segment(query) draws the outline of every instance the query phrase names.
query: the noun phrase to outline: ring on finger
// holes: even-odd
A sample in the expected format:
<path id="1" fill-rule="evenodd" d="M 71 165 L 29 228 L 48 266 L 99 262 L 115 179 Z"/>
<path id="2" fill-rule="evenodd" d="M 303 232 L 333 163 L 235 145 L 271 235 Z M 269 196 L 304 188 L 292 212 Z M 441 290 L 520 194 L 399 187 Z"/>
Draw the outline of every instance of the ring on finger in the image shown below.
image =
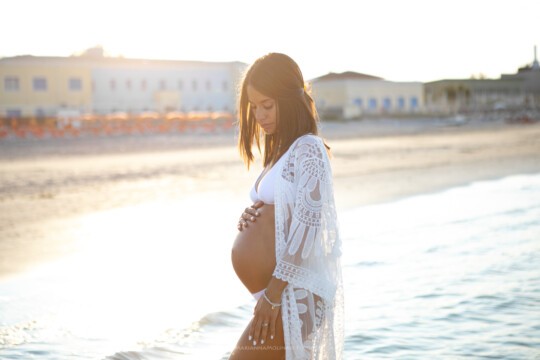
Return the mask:
<path id="1" fill-rule="evenodd" d="M 268 323 L 263 323 L 262 325 L 263 327 L 267 327 L 268 325 Z"/>

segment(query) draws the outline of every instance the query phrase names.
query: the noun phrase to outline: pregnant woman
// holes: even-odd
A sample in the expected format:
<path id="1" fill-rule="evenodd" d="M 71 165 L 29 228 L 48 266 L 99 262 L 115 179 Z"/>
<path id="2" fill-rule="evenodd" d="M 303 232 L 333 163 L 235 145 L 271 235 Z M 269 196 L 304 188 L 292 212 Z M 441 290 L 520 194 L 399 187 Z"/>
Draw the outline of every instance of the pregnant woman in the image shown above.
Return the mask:
<path id="1" fill-rule="evenodd" d="M 305 86 L 302 74 L 297 64 L 285 54 L 271 53 L 256 60 L 246 72 L 241 89 L 239 109 L 239 149 L 248 168 L 254 160 L 253 145 L 260 149 L 263 144 L 263 170 L 250 192 L 254 205 L 244 211 L 238 225 L 239 232 L 232 249 L 233 266 L 239 278 L 257 301 L 251 320 L 232 353 L 230 359 L 325 359 L 341 359 L 343 342 L 343 297 L 340 260 L 341 250 L 333 192 L 331 170 L 327 145 L 318 135 L 318 120 L 314 103 Z"/>

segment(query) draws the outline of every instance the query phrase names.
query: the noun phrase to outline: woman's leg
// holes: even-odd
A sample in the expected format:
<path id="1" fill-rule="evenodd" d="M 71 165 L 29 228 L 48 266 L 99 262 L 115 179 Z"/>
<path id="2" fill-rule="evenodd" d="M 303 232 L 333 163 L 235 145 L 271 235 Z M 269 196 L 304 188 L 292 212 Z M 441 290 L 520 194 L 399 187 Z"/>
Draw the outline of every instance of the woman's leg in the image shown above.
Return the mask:
<path id="1" fill-rule="evenodd" d="M 268 336 L 264 344 L 253 345 L 253 340 L 249 341 L 248 339 L 251 322 L 248 325 L 238 342 L 229 359 L 230 360 L 285 360 L 285 350 L 283 328 L 281 312 L 277 315 L 276 328 L 276 333 L 273 340 Z"/>

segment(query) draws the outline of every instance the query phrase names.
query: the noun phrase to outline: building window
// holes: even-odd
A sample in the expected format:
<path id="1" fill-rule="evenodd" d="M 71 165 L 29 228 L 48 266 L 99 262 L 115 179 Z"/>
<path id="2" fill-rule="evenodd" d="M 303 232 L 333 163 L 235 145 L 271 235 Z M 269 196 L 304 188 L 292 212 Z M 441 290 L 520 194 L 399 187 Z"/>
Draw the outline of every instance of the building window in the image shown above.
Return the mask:
<path id="1" fill-rule="evenodd" d="M 146 91 L 147 87 L 147 82 L 144 78 L 142 81 L 141 79 L 141 89 L 142 91 Z"/>
<path id="2" fill-rule="evenodd" d="M 116 81 L 113 79 L 111 79 L 110 82 L 110 89 L 111 91 L 115 91 L 116 89 Z"/>
<path id="3" fill-rule="evenodd" d="M 132 81 L 129 79 L 127 79 L 125 85 L 127 90 L 131 90 L 132 88 Z"/>
<path id="4" fill-rule="evenodd" d="M 183 82 L 182 80 L 178 80 L 177 87 L 179 91 L 182 91 L 183 89 Z"/>
<path id="5" fill-rule="evenodd" d="M 404 109 L 405 107 L 405 99 L 403 97 L 399 97 L 398 100 L 398 108 L 400 109 Z"/>
<path id="6" fill-rule="evenodd" d="M 386 110 L 390 110 L 391 108 L 391 99 L 387 97 L 383 99 L 383 108 Z"/>
<path id="7" fill-rule="evenodd" d="M 223 92 L 227 92 L 228 90 L 228 83 L 227 81 L 223 81 L 222 86 L 222 88 Z"/>
<path id="8" fill-rule="evenodd" d="M 5 91 L 19 91 L 20 88 L 19 79 L 20 78 L 12 76 L 8 76 L 4 78 L 4 87 Z"/>
<path id="9" fill-rule="evenodd" d="M 161 81 L 160 79 L 160 90 L 166 90 L 166 81 L 162 79 Z"/>
<path id="10" fill-rule="evenodd" d="M 19 109 L 7 109 L 6 114 L 8 118 L 18 118 L 22 117 L 22 111 Z"/>
<path id="11" fill-rule="evenodd" d="M 411 97 L 410 100 L 410 108 L 412 109 L 416 109 L 418 106 L 418 98 L 416 97 Z"/>
<path id="12" fill-rule="evenodd" d="M 45 111 L 45 110 L 41 108 L 37 108 L 35 111 L 35 114 L 37 118 L 41 118 L 41 119 L 45 117 L 46 116 Z"/>
<path id="13" fill-rule="evenodd" d="M 70 78 L 69 81 L 69 87 L 70 91 L 81 91 L 82 89 L 82 80 L 79 78 Z"/>
<path id="14" fill-rule="evenodd" d="M 47 79 L 43 77 L 36 77 L 34 78 L 33 79 L 33 87 L 34 91 L 47 91 Z"/>
<path id="15" fill-rule="evenodd" d="M 354 104 L 355 105 L 361 108 L 363 104 L 362 99 L 360 98 L 355 98 L 353 102 Z"/>
<path id="16" fill-rule="evenodd" d="M 208 92 L 211 91 L 211 82 L 212 81 L 208 80 L 206 82 L 206 89 Z"/>
<path id="17" fill-rule="evenodd" d="M 377 99 L 375 98 L 370 98 L 369 101 L 369 109 L 373 110 L 377 109 Z"/>
<path id="18" fill-rule="evenodd" d="M 193 92 L 196 92 L 197 90 L 197 86 L 198 88 L 197 83 L 197 82 L 198 81 L 194 80 L 192 82 L 192 88 Z"/>

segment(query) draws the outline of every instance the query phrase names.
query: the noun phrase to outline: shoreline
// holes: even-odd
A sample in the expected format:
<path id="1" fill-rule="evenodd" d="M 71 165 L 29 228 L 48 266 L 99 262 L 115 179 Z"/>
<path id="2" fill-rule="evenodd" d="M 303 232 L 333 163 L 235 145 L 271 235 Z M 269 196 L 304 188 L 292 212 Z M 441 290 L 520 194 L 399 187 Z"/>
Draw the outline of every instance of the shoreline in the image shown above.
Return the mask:
<path id="1" fill-rule="evenodd" d="M 540 128 L 539 124 L 523 126 L 497 124 L 493 126 L 481 126 L 470 128 L 449 128 L 434 132 L 417 133 L 382 136 L 376 138 L 354 139 L 342 140 L 334 162 L 334 176 L 336 180 L 336 199 L 339 207 L 344 208 L 393 201 L 406 197 L 437 192 L 453 187 L 466 185 L 478 181 L 499 179 L 510 175 L 540 173 Z"/>

